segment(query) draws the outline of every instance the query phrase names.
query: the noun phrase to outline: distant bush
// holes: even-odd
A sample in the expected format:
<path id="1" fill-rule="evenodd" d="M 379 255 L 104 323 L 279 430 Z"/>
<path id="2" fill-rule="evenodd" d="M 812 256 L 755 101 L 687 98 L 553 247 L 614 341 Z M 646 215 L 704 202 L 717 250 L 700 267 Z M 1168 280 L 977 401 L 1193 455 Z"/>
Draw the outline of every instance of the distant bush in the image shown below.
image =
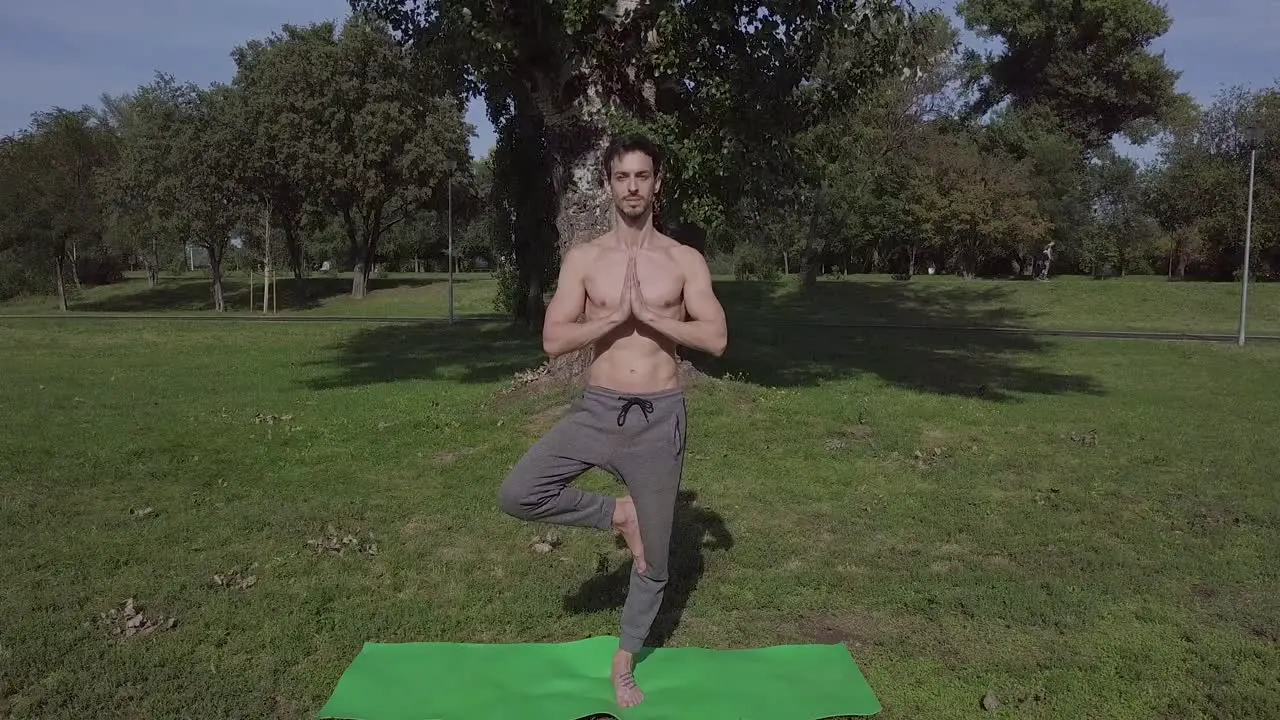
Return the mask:
<path id="1" fill-rule="evenodd" d="M 735 252 L 734 261 L 734 277 L 739 280 L 757 280 L 769 282 L 776 281 L 782 275 L 776 261 L 767 250 L 755 245 L 748 244 L 739 247 Z"/>
<path id="2" fill-rule="evenodd" d="M 76 261 L 76 274 L 82 284 L 88 286 L 107 285 L 123 281 L 126 264 L 122 257 L 111 253 L 92 253 L 78 255 Z"/>
<path id="3" fill-rule="evenodd" d="M 39 263 L 26 262 L 13 251 L 0 252 L 0 302 L 24 295 L 48 295 L 56 290 L 52 273 L 45 271 Z"/>

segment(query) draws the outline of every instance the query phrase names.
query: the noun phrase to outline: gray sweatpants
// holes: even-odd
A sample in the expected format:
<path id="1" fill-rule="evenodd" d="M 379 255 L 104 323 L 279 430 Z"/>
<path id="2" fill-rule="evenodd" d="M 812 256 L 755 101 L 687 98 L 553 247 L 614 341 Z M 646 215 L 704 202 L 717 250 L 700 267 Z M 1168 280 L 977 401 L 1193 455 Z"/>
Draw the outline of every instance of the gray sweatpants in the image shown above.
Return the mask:
<path id="1" fill-rule="evenodd" d="M 686 432 L 686 410 L 684 394 L 680 389 L 637 395 L 591 386 L 572 404 L 568 413 L 520 459 L 505 480 L 498 496 L 502 511 L 523 520 L 610 530 L 616 500 L 610 496 L 582 491 L 569 485 L 593 466 L 608 471 L 624 482 L 635 505 L 647 567 L 642 574 L 633 567 L 621 621 L 620 648 L 630 652 L 640 651 L 661 605 L 668 580 L 669 549 L 674 511 L 682 477 Z"/>

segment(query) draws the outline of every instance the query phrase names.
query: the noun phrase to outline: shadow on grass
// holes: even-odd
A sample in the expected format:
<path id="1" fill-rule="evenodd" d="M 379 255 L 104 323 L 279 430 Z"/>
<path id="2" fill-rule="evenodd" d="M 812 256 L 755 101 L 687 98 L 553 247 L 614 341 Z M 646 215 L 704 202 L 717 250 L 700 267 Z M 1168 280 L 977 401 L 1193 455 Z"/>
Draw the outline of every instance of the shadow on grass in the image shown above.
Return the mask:
<path id="1" fill-rule="evenodd" d="M 711 510 L 696 506 L 697 492 L 689 490 L 679 492 L 673 525 L 668 573 L 669 581 L 665 591 L 663 603 L 646 642 L 646 647 L 661 647 L 669 641 L 678 627 L 691 597 L 706 569 L 705 553 L 709 551 L 725 551 L 732 548 L 734 540 L 721 515 Z M 625 602 L 633 563 L 629 559 L 610 571 L 607 556 L 601 555 L 597 567 L 597 574 L 585 582 L 579 589 L 564 599 L 564 611 L 574 614 L 586 614 L 621 608 Z M 625 548 L 625 542 L 619 537 L 616 542 L 619 549 Z"/>
<path id="2" fill-rule="evenodd" d="M 487 383 L 508 380 L 518 371 L 536 366 L 544 360 L 540 343 L 525 330 L 500 322 L 460 322 L 451 326 L 445 321 L 422 321 L 413 323 L 381 325 L 363 328 L 332 350 L 334 356 L 312 363 L 329 372 L 305 381 L 307 387 L 314 390 L 353 387 L 406 380 L 445 379 L 466 383 Z"/>
<path id="3" fill-rule="evenodd" d="M 720 359 L 684 352 L 695 365 L 713 376 L 731 375 L 767 387 L 805 387 L 869 372 L 894 386 L 938 394 L 1009 402 L 1017 393 L 1052 394 L 1078 393 L 1101 394 L 1101 387 L 1090 377 L 1046 368 L 1034 360 L 1052 346 L 1034 336 L 997 330 L 1027 325 L 1031 314 L 1011 306 L 1005 286 L 978 281 L 961 286 L 906 282 L 821 282 L 808 293 L 790 292 L 776 284 L 734 281 L 717 283 L 717 292 L 727 311 L 730 329 L 729 351 Z M 468 323 L 449 326 L 433 322 L 413 325 L 371 327 L 358 332 L 327 361 L 336 371 L 319 386 L 335 387 L 441 377 L 475 383 L 505 380 L 521 370 L 535 367 L 545 360 L 537 338 L 518 328 Z M 981 326 L 994 331 L 962 329 Z"/>
<path id="4" fill-rule="evenodd" d="M 944 395 L 976 397 L 999 401 L 1014 399 L 1012 393 L 1060 394 L 1071 393 L 1101 394 L 1100 386 L 1090 377 L 1031 366 L 1033 357 L 1050 347 L 1035 336 L 998 330 L 1026 326 L 1031 314 L 1007 305 L 1008 291 L 999 285 L 944 286 L 905 282 L 857 283 L 821 283 L 806 293 L 789 292 L 769 283 L 729 282 L 716 285 L 728 317 L 730 336 L 728 351 L 720 359 L 685 352 L 698 367 L 715 376 L 732 375 L 764 386 L 787 387 L 810 386 L 860 373 L 870 373 L 895 386 Z"/>
<path id="5" fill-rule="evenodd" d="M 76 303 L 73 309 L 80 311 L 121 312 L 199 311 L 213 309 L 212 287 L 208 278 L 162 279 L 157 287 Z M 278 293 L 276 304 L 279 310 L 306 310 L 318 308 L 328 299 L 349 294 L 352 286 L 351 278 L 321 276 L 307 278 L 300 284 L 293 278 L 279 278 L 276 285 Z M 224 302 L 229 310 L 249 309 L 250 285 L 246 278 L 237 276 L 223 279 Z M 434 278 L 415 278 L 393 277 L 370 280 L 370 292 L 401 287 L 422 287 L 445 281 Z M 261 277 L 252 286 L 254 305 L 260 308 L 263 295 Z M 455 279 L 455 284 L 467 282 L 467 279 Z"/>

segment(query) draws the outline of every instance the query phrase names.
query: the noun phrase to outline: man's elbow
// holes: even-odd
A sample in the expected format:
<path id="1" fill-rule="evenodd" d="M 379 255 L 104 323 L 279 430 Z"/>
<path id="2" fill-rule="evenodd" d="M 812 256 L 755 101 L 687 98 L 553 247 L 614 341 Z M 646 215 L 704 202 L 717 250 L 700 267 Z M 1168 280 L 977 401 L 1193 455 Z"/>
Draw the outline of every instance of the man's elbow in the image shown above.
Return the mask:
<path id="1" fill-rule="evenodd" d="M 722 327 L 713 336 L 709 344 L 708 350 L 714 357 L 722 357 L 727 348 L 728 337 L 726 328 Z"/>
<path id="2" fill-rule="evenodd" d="M 552 333 L 544 332 L 542 338 L 542 347 L 544 352 L 549 358 L 553 359 L 564 353 L 561 342 Z"/>

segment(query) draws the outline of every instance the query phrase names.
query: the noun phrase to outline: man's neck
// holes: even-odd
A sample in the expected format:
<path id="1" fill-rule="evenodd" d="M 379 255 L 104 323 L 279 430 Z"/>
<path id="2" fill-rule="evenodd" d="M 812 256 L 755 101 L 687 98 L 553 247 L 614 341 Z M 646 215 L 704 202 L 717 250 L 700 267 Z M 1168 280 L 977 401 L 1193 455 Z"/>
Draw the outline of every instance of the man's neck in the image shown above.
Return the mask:
<path id="1" fill-rule="evenodd" d="M 634 224 L 628 222 L 623 218 L 615 213 L 614 234 L 620 244 L 625 248 L 636 249 L 643 247 L 651 240 L 655 233 L 651 215 L 647 216 L 641 221 Z"/>

